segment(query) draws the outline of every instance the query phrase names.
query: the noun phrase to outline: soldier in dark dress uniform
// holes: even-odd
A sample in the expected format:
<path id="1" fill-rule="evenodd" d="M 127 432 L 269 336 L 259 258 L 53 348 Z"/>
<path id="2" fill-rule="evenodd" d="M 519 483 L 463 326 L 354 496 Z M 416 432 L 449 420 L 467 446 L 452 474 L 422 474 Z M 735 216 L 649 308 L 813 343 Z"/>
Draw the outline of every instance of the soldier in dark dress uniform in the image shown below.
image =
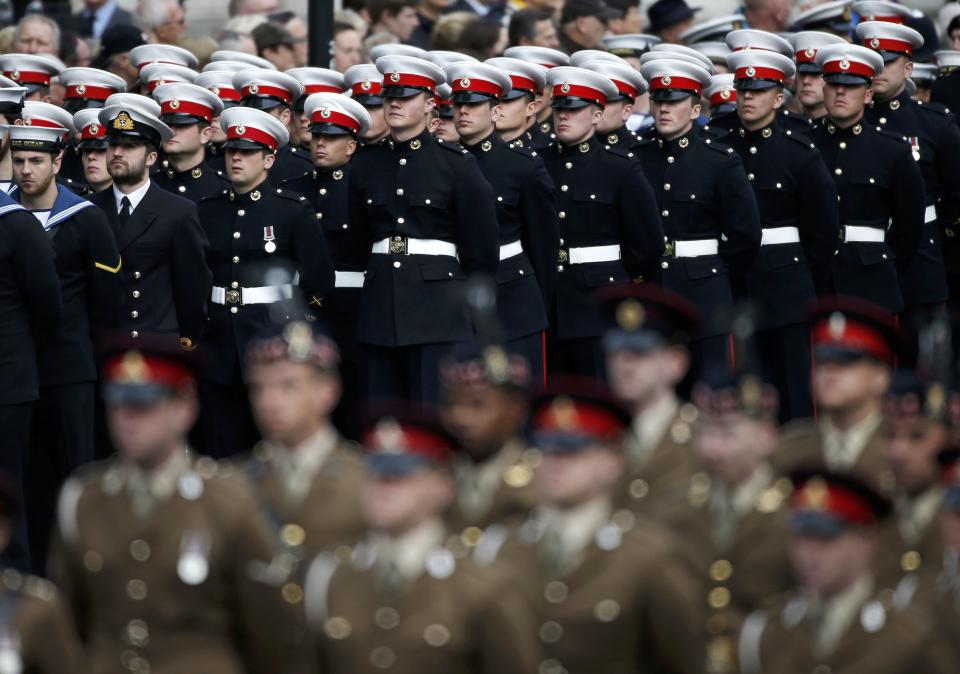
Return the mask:
<path id="1" fill-rule="evenodd" d="M 59 82 L 65 89 L 64 109 L 72 114 L 84 109 L 99 109 L 103 107 L 107 97 L 126 90 L 126 83 L 121 77 L 109 72 L 93 68 L 76 67 L 63 70 L 59 75 Z M 69 178 L 78 184 L 86 184 L 85 175 L 77 146 L 78 138 L 72 138 L 65 149 L 60 175 L 64 178 Z"/>
<path id="2" fill-rule="evenodd" d="M 333 285 L 333 267 L 321 227 L 305 197 L 283 188 L 271 188 L 268 178 L 276 153 L 288 140 L 287 128 L 275 117 L 260 110 L 238 107 L 224 111 L 219 120 L 227 135 L 228 170 L 232 188 L 199 203 L 200 218 L 210 242 L 206 262 L 213 273 L 210 314 L 204 333 L 206 358 L 200 379 L 204 412 L 200 425 L 204 452 L 220 458 L 249 449 L 257 439 L 241 383 L 246 381 L 245 354 L 249 340 L 269 324 L 289 314 L 292 309 L 284 309 L 279 317 L 271 316 L 271 304 L 294 298 L 298 287 L 303 299 L 302 309 L 313 317 Z"/>
<path id="3" fill-rule="evenodd" d="M 535 115 L 530 118 L 525 145 L 539 152 L 555 141 L 557 137 L 554 128 L 551 107 L 552 92 L 545 88 L 537 97 L 540 104 Z M 570 59 L 568 55 L 561 51 L 549 48 L 536 46 L 514 46 L 505 50 L 503 56 L 533 63 L 546 69 L 569 65 Z"/>
<path id="4" fill-rule="evenodd" d="M 551 328 L 547 347 L 548 367 L 551 373 L 566 372 L 603 379 L 605 369 L 601 340 L 606 324 L 595 305 L 594 294 L 600 287 L 629 280 L 656 282 L 659 272 L 657 265 L 663 251 L 663 236 L 653 194 L 638 162 L 605 148 L 596 131 L 607 97 L 617 97 L 618 91 L 609 78 L 583 68 L 559 67 L 547 73 L 559 142 L 544 153 L 544 161 L 558 191 L 561 234 L 556 297 L 551 308 Z"/>
<path id="5" fill-rule="evenodd" d="M 495 132 L 501 96 L 512 87 L 511 78 L 494 66 L 461 61 L 447 67 L 447 76 L 453 87 L 454 120 L 463 146 L 474 155 L 484 176 L 494 189 L 499 230 L 500 261 L 497 273 L 497 313 L 505 348 L 523 356 L 529 364 L 534 380 L 545 381 L 544 332 L 547 328 L 547 309 L 553 302 L 556 285 L 557 267 L 556 263 L 560 239 L 556 189 L 537 152 L 526 148 L 508 146 Z"/>
<path id="6" fill-rule="evenodd" d="M 344 74 L 344 85 L 350 89 L 352 99 L 364 106 L 370 116 L 370 122 L 369 127 L 362 138 L 360 149 L 367 145 L 374 145 L 385 139 L 389 132 L 384 115 L 384 100 L 382 96 L 383 82 L 382 73 L 372 64 L 358 64 L 347 69 Z"/>
<path id="7" fill-rule="evenodd" d="M 233 86 L 232 79 L 236 69 L 222 70 L 214 69 L 215 63 L 211 63 L 195 80 L 194 84 L 205 88 L 218 96 L 222 102 L 223 110 L 240 105 L 240 94 Z M 209 127 L 213 129 L 211 137 L 206 146 L 206 162 L 215 171 L 226 173 L 224 146 L 226 135 L 220 127 L 219 122 L 219 116 L 212 119 Z"/>
<path id="8" fill-rule="evenodd" d="M 84 109 L 74 114 L 74 124 L 77 130 L 76 150 L 83 166 L 84 174 L 84 181 L 89 187 L 92 193 L 99 192 L 109 188 L 112 184 L 112 178 L 109 173 L 106 159 L 107 151 L 106 129 L 99 121 L 99 109 Z"/>
<path id="9" fill-rule="evenodd" d="M 863 46 L 837 44 L 821 48 L 817 54 L 817 62 L 823 70 L 827 114 L 811 135 L 838 187 L 841 241 L 833 260 L 833 285 L 836 293 L 860 298 L 882 307 L 893 315 L 905 307 L 899 278 L 916 256 L 923 231 L 925 190 L 922 175 L 902 134 L 894 134 L 872 125 L 864 117 L 864 108 L 869 99 L 870 81 L 883 70 L 883 58 Z"/>
<path id="10" fill-rule="evenodd" d="M 294 78 L 284 73 L 270 70 L 252 68 L 235 73 L 232 81 L 234 89 L 240 92 L 242 106 L 262 110 L 273 116 L 285 126 L 289 127 L 292 117 L 292 105 L 303 93 L 303 86 Z M 308 154 L 295 143 L 285 142 L 276 149 L 276 161 L 269 178 L 270 184 L 276 187 L 281 187 L 287 182 L 313 174 L 313 164 Z"/>
<path id="11" fill-rule="evenodd" d="M 330 93 L 337 94 L 344 93 L 347 89 L 342 73 L 327 68 L 309 67 L 302 67 L 289 70 L 285 73 L 295 78 L 303 88 L 303 92 L 294 103 L 292 111 L 293 115 L 293 120 L 289 128 L 298 130 L 292 139 L 290 144 L 301 149 L 312 159 L 311 144 L 310 120 L 305 111 L 305 103 L 308 97 L 317 93 Z"/>
<path id="12" fill-rule="evenodd" d="M 625 125 L 632 112 L 634 103 L 637 97 L 647 94 L 646 83 L 636 70 L 617 57 L 615 62 L 610 54 L 605 59 L 584 61 L 580 66 L 598 73 L 610 79 L 617 89 L 617 95 L 608 100 L 601 121 L 597 127 L 597 136 L 605 147 L 630 158 L 636 157 L 640 141 L 635 133 Z"/>
<path id="13" fill-rule="evenodd" d="M 715 118 L 736 111 L 737 91 L 734 85 L 734 73 L 725 73 L 712 76 L 710 84 L 704 89 L 703 95 L 707 99 L 711 121 Z"/>
<path id="14" fill-rule="evenodd" d="M 806 30 L 792 35 L 790 41 L 793 48 L 797 72 L 795 80 L 794 99 L 799 105 L 804 116 L 815 122 L 827 114 L 824 102 L 824 84 L 821 69 L 816 60 L 817 51 L 821 48 L 833 44 L 842 44 L 847 41 L 843 38 L 820 30 Z"/>
<path id="15" fill-rule="evenodd" d="M 434 98 L 435 104 L 434 108 L 430 115 L 430 121 L 428 125 L 430 132 L 436 139 L 453 144 L 459 144 L 460 138 L 454 120 L 454 109 L 452 97 L 452 89 L 449 84 L 444 82 L 437 85 Z"/>
<path id="16" fill-rule="evenodd" d="M 667 248 L 661 263 L 662 284 L 696 305 L 703 323 L 701 331 L 691 345 L 695 371 L 703 371 L 704 366 L 721 363 L 729 357 L 728 322 L 733 314 L 733 275 L 745 273 L 758 253 L 761 237 L 759 217 L 755 198 L 741 160 L 733 149 L 697 132 L 694 123 L 700 112 L 700 94 L 711 78 L 707 71 L 692 63 L 667 59 L 650 61 L 642 67 L 641 73 L 650 85 L 656 132 L 640 149 L 641 162 L 660 207 Z"/>
<path id="17" fill-rule="evenodd" d="M 540 105 L 538 98 L 542 94 L 546 81 L 546 68 L 537 64 L 514 58 L 502 57 L 487 59 L 486 64 L 497 67 L 511 78 L 511 89 L 501 97 L 501 109 L 500 118 L 496 124 L 497 133 L 505 142 L 522 147 L 527 146 L 528 133 L 527 129 L 531 119 L 535 117 Z"/>
<path id="18" fill-rule="evenodd" d="M 163 146 L 166 158 L 163 162 L 165 168 L 157 173 L 155 180 L 160 187 L 199 204 L 203 199 L 221 194 L 230 185 L 223 173 L 210 167 L 205 161 L 205 147 L 213 133 L 213 121 L 218 118 L 223 109 L 221 99 L 208 90 L 192 84 L 180 83 L 159 85 L 152 95 L 161 105 L 161 118 L 171 129 L 173 135 Z"/>
<path id="19" fill-rule="evenodd" d="M 437 84 L 445 80 L 442 69 L 420 58 L 383 56 L 376 65 L 384 74 L 385 109 L 392 136 L 387 141 L 364 148 L 351 167 L 349 222 L 371 249 L 360 307 L 358 341 L 364 345 L 370 397 L 379 398 L 409 397 L 436 402 L 439 396 L 438 362 L 453 343 L 470 339 L 473 331 L 462 308 L 467 275 L 474 273 L 494 274 L 498 264 L 498 230 L 493 191 L 470 152 L 458 146 L 435 140 L 426 129 L 426 117 L 434 105 L 433 96 Z"/>

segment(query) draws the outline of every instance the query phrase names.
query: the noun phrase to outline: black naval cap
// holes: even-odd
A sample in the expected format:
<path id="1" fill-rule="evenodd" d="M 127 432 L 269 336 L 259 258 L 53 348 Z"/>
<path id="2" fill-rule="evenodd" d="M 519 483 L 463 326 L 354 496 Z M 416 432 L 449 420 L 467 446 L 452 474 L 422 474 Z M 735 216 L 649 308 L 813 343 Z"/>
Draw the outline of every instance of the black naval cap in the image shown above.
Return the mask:
<path id="1" fill-rule="evenodd" d="M 437 469 L 450 470 L 458 446 L 456 440 L 443 426 L 434 409 L 409 401 L 385 401 L 369 407 L 362 435 L 363 444 L 367 452 L 367 466 L 373 475 L 389 477 L 401 477 L 423 470 Z"/>
<path id="2" fill-rule="evenodd" d="M 627 350 L 639 353 L 648 353 L 658 349 L 674 345 L 686 346 L 699 333 L 700 321 L 696 307 L 680 295 L 654 284 L 622 283 L 602 289 L 596 297 L 609 326 L 603 337 L 604 348 L 609 353 L 622 350 Z"/>
<path id="3" fill-rule="evenodd" d="M 817 467 L 809 467 L 793 471 L 790 476 L 793 488 L 790 504 L 791 516 L 789 521 L 794 534 L 819 538 L 832 538 L 852 529 L 874 526 L 889 515 L 892 507 L 890 501 L 864 479 L 851 473 L 836 472 Z"/>
<path id="4" fill-rule="evenodd" d="M 106 128 L 106 135 L 108 142 L 117 142 L 122 141 L 148 143 L 158 148 L 167 140 L 172 137 L 172 131 L 164 122 L 144 110 L 132 105 L 109 105 L 99 111 L 98 117 L 100 124 Z"/>
<path id="5" fill-rule="evenodd" d="M 196 351 L 187 350 L 174 338 L 164 335 L 142 334 L 136 338 L 124 333 L 105 338 L 101 351 L 102 358 L 103 396 L 109 406 L 149 407 L 176 395 L 183 390 L 192 390 L 196 381 L 196 376 L 200 363 Z"/>
<path id="6" fill-rule="evenodd" d="M 568 376 L 552 377 L 548 386 L 537 392 L 531 399 L 530 428 L 534 445 L 544 453 L 575 453 L 597 445 L 619 448 L 622 437 L 631 422 L 631 414 L 613 396 L 604 383 L 588 378 Z"/>

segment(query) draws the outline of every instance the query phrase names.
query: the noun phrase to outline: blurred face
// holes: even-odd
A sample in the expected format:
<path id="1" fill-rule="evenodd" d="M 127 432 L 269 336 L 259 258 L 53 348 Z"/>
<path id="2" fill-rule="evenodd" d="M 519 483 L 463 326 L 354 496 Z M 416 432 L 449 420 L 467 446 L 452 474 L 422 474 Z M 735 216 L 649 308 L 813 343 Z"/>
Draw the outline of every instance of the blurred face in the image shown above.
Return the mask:
<path id="1" fill-rule="evenodd" d="M 266 179 L 267 172 L 273 165 L 275 161 L 275 154 L 262 150 L 254 150 L 227 148 L 225 155 L 225 159 L 228 177 L 236 190 L 243 193 L 255 187 Z"/>
<path id="2" fill-rule="evenodd" d="M 664 43 L 673 44 L 683 44 L 680 35 L 690 28 L 694 22 L 694 17 L 691 17 L 676 24 L 674 24 L 660 31 L 658 35 Z"/>
<path id="3" fill-rule="evenodd" d="M 812 110 L 824 104 L 824 83 L 822 77 L 817 73 L 798 73 L 796 77 L 796 95 L 802 105 L 808 110 Z"/>
<path id="4" fill-rule="evenodd" d="M 919 493 L 935 483 L 938 475 L 936 455 L 947 443 L 947 433 L 945 428 L 941 423 L 919 416 L 887 415 L 884 428 L 885 454 L 899 486 L 911 494 Z"/>
<path id="5" fill-rule="evenodd" d="M 587 140 L 594 135 L 597 126 L 602 118 L 602 110 L 597 106 L 590 104 L 583 107 L 570 109 L 566 108 L 554 108 L 553 113 L 554 129 L 558 139 L 566 145 L 578 144 Z"/>
<path id="6" fill-rule="evenodd" d="M 696 439 L 697 452 L 709 474 L 729 487 L 734 487 L 750 477 L 772 452 L 776 442 L 776 431 L 771 423 L 750 418 L 740 413 L 723 414 L 702 414 L 698 420 Z"/>
<path id="7" fill-rule="evenodd" d="M 428 126 L 431 134 L 436 138 L 452 143 L 460 143 L 460 138 L 454 120 L 450 118 L 433 117 L 430 121 Z"/>
<path id="8" fill-rule="evenodd" d="M 837 363 L 827 362 L 818 364 L 814 371 L 813 383 L 818 405 L 826 411 L 842 411 L 856 408 L 865 403 L 878 398 L 884 394 L 889 386 L 890 375 L 887 367 L 868 359 L 861 359 L 850 363 Z"/>
<path id="9" fill-rule="evenodd" d="M 694 122 L 700 115 L 701 107 L 700 102 L 691 95 L 678 101 L 669 101 L 659 102 L 651 100 L 650 107 L 653 115 L 656 128 L 660 135 L 669 140 L 679 137 L 687 133 L 692 127 Z"/>
<path id="10" fill-rule="evenodd" d="M 496 123 L 496 131 L 506 140 L 512 140 L 518 137 L 525 130 L 528 117 L 535 114 L 534 103 L 528 95 L 505 101 L 500 105 L 500 117 Z"/>
<path id="11" fill-rule="evenodd" d="M 395 535 L 402 534 L 441 512 L 451 503 L 454 496 L 453 482 L 449 474 L 439 470 L 423 469 L 404 476 L 395 477 L 371 475 L 367 478 L 363 492 L 363 505 L 368 523 L 375 530 Z"/>
<path id="12" fill-rule="evenodd" d="M 320 372 L 310 364 L 283 361 L 253 366 L 249 371 L 249 394 L 252 411 L 258 427 L 266 439 L 290 448 L 297 447 L 316 433 L 338 402 L 340 395 L 340 387 L 336 377 Z"/>
<path id="13" fill-rule="evenodd" d="M 55 157 L 49 153 L 43 152 L 18 151 L 12 152 L 13 179 L 25 196 L 36 196 L 45 193 L 54 181 L 61 164 L 62 151 Z"/>
<path id="14" fill-rule="evenodd" d="M 177 42 L 182 36 L 185 30 L 185 13 L 179 2 L 172 2 L 168 4 L 170 11 L 170 18 L 164 23 L 156 26 L 155 31 L 158 42 L 172 44 Z"/>
<path id="15" fill-rule="evenodd" d="M 445 390 L 444 404 L 441 409 L 442 420 L 448 431 L 457 438 L 461 445 L 475 461 L 481 461 L 499 451 L 507 441 L 518 433 L 525 417 L 525 406 L 519 396 L 487 384 L 478 384 Z"/>
<path id="16" fill-rule="evenodd" d="M 783 106 L 783 95 L 778 86 L 762 90 L 746 90 L 738 91 L 737 100 L 738 113 L 746 128 L 753 130 L 768 125 L 773 122 L 777 110 Z"/>
<path id="17" fill-rule="evenodd" d="M 333 45 L 334 55 L 333 68 L 339 72 L 343 72 L 350 67 L 362 63 L 362 40 L 360 34 L 355 30 L 342 30 L 336 35 Z"/>
<path id="18" fill-rule="evenodd" d="M 600 134 L 605 134 L 616 130 L 623 126 L 623 125 L 632 113 L 633 107 L 629 101 L 620 101 L 608 102 L 603 111 L 600 123 L 596 131 Z"/>
<path id="19" fill-rule="evenodd" d="M 276 68 L 282 72 L 298 66 L 296 53 L 293 46 L 285 44 L 280 44 L 275 47 L 263 50 L 263 57 L 270 61 Z"/>
<path id="20" fill-rule="evenodd" d="M 960 511 L 954 510 L 944 510 L 941 516 L 941 530 L 945 547 L 953 550 L 960 551 Z"/>
<path id="21" fill-rule="evenodd" d="M 107 168 L 107 150 L 88 150 L 81 152 L 81 159 L 84 170 L 84 176 L 88 183 L 97 191 L 99 191 L 113 182 Z"/>
<path id="22" fill-rule="evenodd" d="M 388 31 L 397 36 L 401 42 L 407 41 L 419 24 L 419 19 L 415 9 L 412 7 L 404 7 L 395 15 L 391 15 L 387 12 L 383 13 L 381 17 L 381 21 Z"/>
<path id="23" fill-rule="evenodd" d="M 880 99 L 892 98 L 900 94 L 905 86 L 906 79 L 912 75 L 914 65 L 904 56 L 900 56 L 892 61 L 885 63 L 884 70 L 874 78 L 872 87 L 875 95 Z"/>
<path id="24" fill-rule="evenodd" d="M 217 145 L 224 143 L 227 139 L 227 133 L 220 127 L 219 117 L 214 117 L 210 125 L 211 131 L 210 142 Z"/>
<path id="25" fill-rule="evenodd" d="M 689 357 L 686 351 L 680 348 L 675 347 L 656 350 L 648 353 L 642 353 L 626 350 L 617 350 L 607 355 L 607 369 L 610 388 L 616 397 L 633 409 L 645 407 L 672 389 L 685 375 L 689 366 Z"/>
<path id="26" fill-rule="evenodd" d="M 107 405 L 107 418 L 112 439 L 121 456 L 146 469 L 160 465 L 174 452 L 185 447 L 185 438 L 196 418 L 197 410 L 195 393 L 185 392 L 175 396 L 166 398 L 150 406 Z"/>
<path id="27" fill-rule="evenodd" d="M 110 140 L 107 152 L 108 170 L 114 182 L 118 185 L 137 185 L 146 179 L 148 169 L 156 162 L 157 154 L 147 143 L 115 142 Z"/>
<path id="28" fill-rule="evenodd" d="M 24 23 L 20 26 L 19 34 L 13 45 L 12 51 L 17 53 L 38 54 L 49 54 L 56 55 L 56 49 L 54 43 L 54 34 L 52 28 L 44 22 L 33 20 Z"/>
<path id="29" fill-rule="evenodd" d="M 844 127 L 854 124 L 862 116 L 864 108 L 872 99 L 872 90 L 865 86 L 852 86 L 833 84 L 826 82 L 824 88 L 824 102 L 830 118 L 837 124 Z"/>
<path id="30" fill-rule="evenodd" d="M 371 117 L 371 121 L 370 126 L 367 132 L 363 137 L 364 141 L 369 143 L 377 141 L 386 136 L 389 131 L 386 122 L 383 106 L 375 106 L 366 108 Z"/>
<path id="31" fill-rule="evenodd" d="M 876 541 L 875 532 L 868 530 L 848 530 L 833 538 L 824 538 L 805 536 L 794 536 L 789 545 L 789 553 L 794 571 L 801 584 L 810 591 L 822 597 L 829 598 L 843 591 L 868 571 L 874 555 Z"/>
<path id="32" fill-rule="evenodd" d="M 319 168 L 337 168 L 345 165 L 356 150 L 357 142 L 351 135 L 312 135 L 310 140 L 312 157 L 315 165 Z"/>
<path id="33" fill-rule="evenodd" d="M 69 66 L 74 67 L 90 67 L 92 59 L 90 49 L 86 41 L 79 37 L 75 37 L 75 55 L 72 61 L 66 64 Z"/>
<path id="34" fill-rule="evenodd" d="M 463 103 L 454 105 L 454 123 L 459 136 L 467 143 L 472 145 L 491 134 L 494 130 L 496 122 L 500 119 L 501 105 L 492 105 L 487 100 L 479 103 Z"/>
<path id="35" fill-rule="evenodd" d="M 600 41 L 606 30 L 606 24 L 595 16 L 584 16 L 576 18 L 576 27 L 579 34 L 578 41 L 586 48 L 595 48 L 600 45 Z"/>
<path id="36" fill-rule="evenodd" d="M 173 133 L 172 138 L 163 144 L 163 150 L 168 155 L 175 156 L 188 156 L 195 155 L 201 152 L 205 143 L 209 141 L 213 134 L 213 130 L 208 126 L 196 124 L 176 125 L 170 127 Z"/>
<path id="37" fill-rule="evenodd" d="M 616 482 L 622 473 L 624 465 L 623 456 L 612 449 L 597 445 L 577 452 L 567 453 L 546 452 L 537 474 L 538 482 L 545 500 L 549 503 L 564 508 L 575 507 L 607 492 Z"/>
<path id="38" fill-rule="evenodd" d="M 285 25 L 295 40 L 294 49 L 294 54 L 297 67 L 307 66 L 309 58 L 307 37 L 308 35 L 307 27 L 304 21 L 300 17 L 295 17 Z"/>
<path id="39" fill-rule="evenodd" d="M 638 6 L 631 6 L 625 15 L 622 19 L 616 19 L 609 22 L 610 31 L 614 34 L 627 34 L 642 33 L 645 23 L 643 16 L 640 12 Z"/>
<path id="40" fill-rule="evenodd" d="M 414 136 L 421 132 L 425 125 L 427 115 L 434 109 L 434 102 L 433 97 L 422 93 L 406 98 L 385 98 L 384 113 L 386 123 L 392 135 L 401 140 Z"/>
<path id="41" fill-rule="evenodd" d="M 525 40 L 521 43 L 537 46 L 555 49 L 559 49 L 559 39 L 555 24 L 552 20 L 543 20 L 535 23 L 535 32 L 532 40 Z"/>

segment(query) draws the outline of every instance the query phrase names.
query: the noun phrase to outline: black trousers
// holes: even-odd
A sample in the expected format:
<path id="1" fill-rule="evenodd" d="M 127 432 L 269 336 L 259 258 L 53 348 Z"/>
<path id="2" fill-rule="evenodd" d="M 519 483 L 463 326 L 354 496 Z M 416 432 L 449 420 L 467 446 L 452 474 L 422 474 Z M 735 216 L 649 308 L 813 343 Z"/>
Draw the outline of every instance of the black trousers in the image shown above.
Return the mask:
<path id="1" fill-rule="evenodd" d="M 62 484 L 73 471 L 95 459 L 94 423 L 96 390 L 93 382 L 76 383 L 42 388 L 33 412 L 31 449 L 24 462 L 24 492 L 26 520 L 32 566 L 35 573 L 44 574 L 48 548 L 55 522 L 57 498 Z"/>
<path id="2" fill-rule="evenodd" d="M 529 363 L 531 376 L 530 385 L 535 388 L 545 384 L 544 341 L 544 335 L 541 331 L 530 335 L 508 340 L 505 346 L 509 353 L 519 355 L 526 359 Z"/>
<path id="3" fill-rule="evenodd" d="M 249 403 L 247 388 L 243 380 L 237 363 L 232 383 L 224 384 L 201 379 L 198 388 L 201 407 L 198 422 L 190 439 L 200 453 L 217 459 L 226 458 L 250 451 L 261 437 L 255 425 Z"/>
<path id="4" fill-rule="evenodd" d="M 806 323 L 757 332 L 755 341 L 760 363 L 766 375 L 779 393 L 779 414 L 781 423 L 796 419 L 812 417 L 813 409 L 811 390 L 811 375 L 812 367 L 810 337 L 810 328 Z"/>
<path id="5" fill-rule="evenodd" d="M 23 504 L 22 489 L 23 469 L 24 459 L 29 450 L 32 414 L 34 402 L 0 405 L 0 459 L 0 470 L 16 483 L 18 501 Z M 21 516 L 13 529 L 11 539 L 3 556 L 5 564 L 25 572 L 31 571 L 27 529 L 25 519 Z"/>
<path id="6" fill-rule="evenodd" d="M 440 393 L 439 369 L 442 359 L 453 351 L 457 343 L 453 342 L 436 343 L 396 347 L 386 347 L 370 345 L 362 345 L 363 368 L 367 376 L 368 401 L 399 400 L 411 400 L 433 405 L 439 403 Z"/>
<path id="7" fill-rule="evenodd" d="M 603 350 L 601 337 L 595 337 L 564 339 L 549 336 L 546 347 L 547 357 L 548 376 L 561 375 L 572 375 L 592 378 L 599 380 L 606 380 L 606 369 L 605 354 Z"/>

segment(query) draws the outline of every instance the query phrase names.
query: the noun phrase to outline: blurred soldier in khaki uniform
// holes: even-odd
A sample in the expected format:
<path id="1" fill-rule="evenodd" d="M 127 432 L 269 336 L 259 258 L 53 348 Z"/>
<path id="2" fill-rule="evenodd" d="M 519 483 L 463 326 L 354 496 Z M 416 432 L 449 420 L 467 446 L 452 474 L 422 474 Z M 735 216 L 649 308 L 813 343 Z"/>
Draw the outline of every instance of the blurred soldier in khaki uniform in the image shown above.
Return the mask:
<path id="1" fill-rule="evenodd" d="M 788 524 L 785 503 L 790 491 L 789 479 L 777 479 L 769 461 L 777 439 L 778 395 L 775 387 L 747 368 L 733 373 L 723 366 L 712 370 L 693 388 L 693 400 L 699 412 L 693 443 L 705 470 L 692 476 L 684 490 L 678 496 L 679 504 L 662 519 L 665 526 L 678 534 L 683 560 L 698 580 L 698 606 L 702 619 L 697 623 L 707 644 L 706 673 L 717 674 L 737 671 L 736 642 L 744 617 L 767 600 L 788 591 L 794 584 L 787 555 Z M 738 365 L 746 350 L 737 347 Z"/>
<path id="2" fill-rule="evenodd" d="M 955 661 L 960 661 L 960 449 L 954 448 L 942 452 L 937 456 L 941 471 L 941 484 L 944 490 L 939 521 L 944 548 L 941 566 L 938 562 L 939 572 L 936 576 L 925 575 L 916 595 L 918 601 L 928 602 L 934 613 L 940 635 L 952 648 Z"/>
<path id="3" fill-rule="evenodd" d="M 43 579 L 18 572 L 11 568 L 0 569 L 0 672 L 38 674 L 82 674 L 86 672 L 83 661 L 83 653 L 67 608 L 54 585 Z M 18 485 L 8 476 L 0 473 L 0 554 L 4 553 L 13 533 L 13 526 L 19 514 Z"/>
<path id="4" fill-rule="evenodd" d="M 741 632 L 739 652 L 742 674 L 796 674 L 800 672 L 843 674 L 937 674 L 957 671 L 949 660 L 944 643 L 936 638 L 932 616 L 918 607 L 895 608 L 876 586 L 871 570 L 877 550 L 878 523 L 890 512 L 890 503 L 865 480 L 846 473 L 814 469 L 793 473 L 794 491 L 791 500 L 791 525 L 790 556 L 801 587 L 769 608 L 749 615 Z"/>
<path id="5" fill-rule="evenodd" d="M 677 562 L 674 540 L 659 526 L 624 509 L 616 510 L 614 496 L 626 461 L 620 444 L 631 415 L 615 403 L 603 386 L 590 380 L 557 378 L 553 387 L 534 398 L 531 411 L 533 439 L 544 455 L 538 476 L 545 502 L 503 547 L 498 560 L 509 566 L 536 612 L 539 625 L 537 632 L 545 657 L 537 671 L 541 674 L 628 674 L 644 672 L 703 672 L 703 651 L 694 609 L 694 583 Z M 486 553 L 481 540 L 477 556 Z"/>
<path id="6" fill-rule="evenodd" d="M 370 533 L 352 548 L 342 548 L 316 558 L 308 571 L 306 586 L 306 615 L 318 637 L 317 660 L 323 674 L 362 674 L 387 670 L 400 674 L 528 674 L 535 671 L 539 657 L 533 620 L 520 595 L 495 568 L 478 569 L 465 557 L 458 537 L 450 537 L 441 515 L 455 497 L 452 462 L 455 443 L 429 411 L 396 402 L 371 410 L 371 422 L 363 436 L 370 453 L 369 476 L 362 492 Z"/>
<path id="7" fill-rule="evenodd" d="M 686 377 L 690 367 L 689 339 L 698 331 L 699 321 L 695 307 L 680 296 L 653 284 L 623 284 L 603 291 L 600 297 L 601 305 L 611 324 L 603 340 L 609 383 L 612 393 L 634 416 L 624 440 L 627 464 L 618 492 L 618 500 L 635 512 L 655 515 L 671 504 L 677 489 L 684 489 L 699 465 L 691 445 L 693 424 L 697 415 L 696 408 L 680 401 L 674 388 Z"/>
<path id="8" fill-rule="evenodd" d="M 441 362 L 441 419 L 446 428 L 456 439 L 461 450 L 456 466 L 457 497 L 447 515 L 448 524 L 454 532 L 460 532 L 463 542 L 469 546 L 475 545 L 486 527 L 525 517 L 541 501 L 532 476 L 540 458 L 539 452 L 528 447 L 521 435 L 527 412 L 527 392 L 531 382 L 530 365 L 523 356 L 507 351 L 498 344 L 483 344 L 476 340 L 456 348 L 450 357 Z"/>
<path id="9" fill-rule="evenodd" d="M 330 416 L 340 398 L 341 386 L 338 370 L 338 349 L 332 339 L 315 331 L 310 322 L 294 321 L 272 329 L 252 342 L 246 355 L 251 407 L 255 421 L 264 438 L 254 449 L 252 459 L 247 463 L 246 472 L 254 486 L 257 498 L 283 546 L 290 555 L 288 562 L 307 561 L 337 544 L 351 542 L 361 534 L 365 526 L 359 496 L 363 472 L 358 447 L 341 437 L 331 422 Z"/>
<path id="10" fill-rule="evenodd" d="M 813 391 L 819 414 L 818 420 L 796 421 L 784 427 L 779 445 L 774 455 L 775 466 L 784 474 L 799 466 L 825 465 L 832 470 L 853 471 L 871 480 L 875 486 L 887 491 L 893 487 L 893 481 L 884 452 L 881 429 L 883 396 L 889 387 L 892 369 L 902 343 L 897 325 L 883 310 L 861 300 L 842 297 L 825 297 L 817 302 L 811 311 L 812 343 L 814 350 Z"/>
<path id="11" fill-rule="evenodd" d="M 186 436 L 197 415 L 194 372 L 174 340 L 142 335 L 136 339 L 125 337 L 114 345 L 102 371 L 109 428 L 120 457 L 83 470 L 65 483 L 59 502 L 59 537 L 52 553 L 52 574 L 69 602 L 89 659 L 89 674 L 113 674 L 124 671 L 155 674 L 206 672 L 221 674 L 275 674 L 288 671 L 287 659 L 304 636 L 298 608 L 281 600 L 279 576 L 272 565 L 275 547 L 246 480 L 206 458 L 196 459 L 186 452 Z"/>

